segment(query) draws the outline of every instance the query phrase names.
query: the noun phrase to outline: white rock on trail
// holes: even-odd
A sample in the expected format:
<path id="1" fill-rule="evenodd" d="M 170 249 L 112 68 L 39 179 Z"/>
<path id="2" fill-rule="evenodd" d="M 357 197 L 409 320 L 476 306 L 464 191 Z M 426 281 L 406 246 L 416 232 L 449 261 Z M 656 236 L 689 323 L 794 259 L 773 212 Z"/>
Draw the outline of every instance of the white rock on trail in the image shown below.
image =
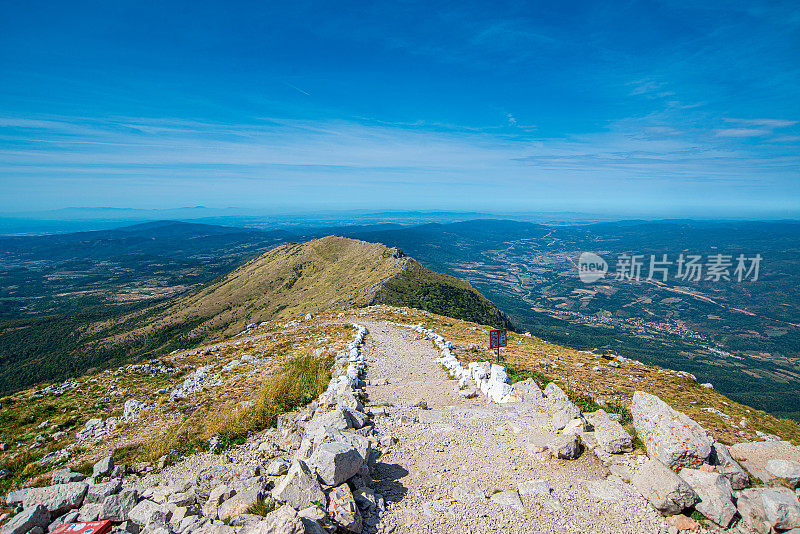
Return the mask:
<path id="1" fill-rule="evenodd" d="M 793 489 L 797 487 L 800 483 L 800 463 L 784 459 L 771 459 L 766 464 L 766 469 L 769 474 L 777 478 L 785 480 L 788 486 Z"/>
<path id="2" fill-rule="evenodd" d="M 682 467 L 698 467 L 707 461 L 711 453 L 711 441 L 702 427 L 684 414 L 673 409 L 656 396 L 637 390 L 634 395 L 631 410 L 636 431 L 639 437 L 645 445 L 651 458 L 656 458 L 672 469 L 678 469 Z"/>
<path id="3" fill-rule="evenodd" d="M 637 489 L 654 507 L 665 515 L 674 515 L 695 504 L 698 499 L 696 492 L 681 478 L 657 459 L 651 459 L 641 466 L 639 470 L 632 478 L 632 483 Z"/>
<path id="4" fill-rule="evenodd" d="M 692 487 L 701 500 L 695 504 L 695 508 L 720 526 L 727 528 L 731 523 L 738 510 L 733 503 L 733 493 L 728 479 L 716 472 L 709 472 L 696 469 L 685 468 L 680 471 L 680 477 Z"/>
<path id="5" fill-rule="evenodd" d="M 616 454 L 624 452 L 631 452 L 633 449 L 633 443 L 632 438 L 619 422 L 610 419 L 606 413 L 601 411 L 601 413 L 597 413 L 591 420 L 594 427 L 595 437 L 598 443 L 604 451 L 612 454 Z"/>
<path id="6" fill-rule="evenodd" d="M 326 503 L 326 499 L 325 494 L 316 478 L 306 463 L 301 460 L 295 460 L 292 464 L 287 474 L 276 487 L 272 490 L 272 495 L 275 500 L 291 505 L 294 509 L 302 509 L 311 506 L 316 502 Z"/>

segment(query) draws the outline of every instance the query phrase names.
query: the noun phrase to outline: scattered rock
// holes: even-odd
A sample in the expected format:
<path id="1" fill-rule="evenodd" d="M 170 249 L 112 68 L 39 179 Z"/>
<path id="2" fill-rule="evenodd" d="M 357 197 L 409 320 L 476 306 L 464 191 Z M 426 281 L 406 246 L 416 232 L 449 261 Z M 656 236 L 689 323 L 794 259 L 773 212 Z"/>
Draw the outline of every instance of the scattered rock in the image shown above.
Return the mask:
<path id="1" fill-rule="evenodd" d="M 104 477 L 110 475 L 114 467 L 114 462 L 112 456 L 108 456 L 93 465 L 93 478 Z"/>
<path id="2" fill-rule="evenodd" d="M 272 476 L 281 476 L 287 473 L 289 468 L 289 463 L 282 459 L 278 459 L 270 463 L 266 470 L 266 474 Z"/>
<path id="3" fill-rule="evenodd" d="M 720 526 L 727 528 L 732 522 L 737 510 L 733 503 L 733 493 L 728 479 L 716 472 L 708 472 L 696 469 L 685 468 L 680 471 L 680 476 L 697 494 L 700 500 L 695 504 L 695 508 Z"/>
<path id="4" fill-rule="evenodd" d="M 681 478 L 657 459 L 651 459 L 642 465 L 637 473 L 632 477 L 632 483 L 637 489 L 654 507 L 665 515 L 674 515 L 695 504 L 698 499 L 696 492 Z"/>
<path id="5" fill-rule="evenodd" d="M 775 477 L 783 480 L 792 489 L 797 488 L 800 483 L 800 463 L 784 459 L 770 459 L 765 466 L 768 473 Z"/>
<path id="6" fill-rule="evenodd" d="M 291 505 L 294 509 L 302 509 L 313 505 L 315 501 L 326 504 L 326 497 L 318 481 L 305 462 L 301 460 L 295 460 L 292 464 L 287 474 L 271 493 L 275 500 Z"/>
<path id="7" fill-rule="evenodd" d="M 52 515 L 57 516 L 80 507 L 82 503 L 88 487 L 87 483 L 81 482 L 71 482 L 64 484 L 59 484 L 51 486 L 39 488 L 31 488 L 26 491 L 22 500 L 23 508 L 33 507 L 39 504 L 43 505 L 48 512 Z"/>
<path id="8" fill-rule="evenodd" d="M 24 534 L 34 531 L 35 528 L 43 529 L 38 532 L 44 532 L 44 527 L 47 527 L 50 521 L 50 514 L 45 506 L 41 505 L 33 505 L 16 515 L 7 523 L 2 527 L 2 534 Z"/>
<path id="9" fill-rule="evenodd" d="M 631 452 L 633 449 L 633 442 L 631 437 L 620 423 L 611 419 L 603 412 L 592 419 L 592 423 L 594 427 L 595 438 L 604 451 L 611 454 L 617 454 L 625 452 Z"/>
<path id="10" fill-rule="evenodd" d="M 576 434 L 556 436 L 553 440 L 548 443 L 548 448 L 553 456 L 557 458 L 570 460 L 575 459 L 580 455 L 581 449 L 581 438 Z"/>
<path id="11" fill-rule="evenodd" d="M 347 484 L 342 484 L 329 492 L 329 499 L 328 512 L 335 522 L 343 528 L 351 532 L 360 533 L 362 526 L 362 518 L 351 491 Z"/>
<path id="12" fill-rule="evenodd" d="M 733 490 L 740 490 L 746 488 L 750 483 L 750 479 L 747 473 L 733 458 L 729 449 L 726 445 L 717 442 L 713 445 L 710 460 L 711 464 L 716 466 L 718 471 L 727 478 Z"/>
<path id="13" fill-rule="evenodd" d="M 57 471 L 52 474 L 51 479 L 51 484 L 64 484 L 72 482 L 79 482 L 85 479 L 85 475 L 71 471 L 68 467 Z"/>
<path id="14" fill-rule="evenodd" d="M 651 458 L 656 458 L 671 469 L 677 469 L 683 467 L 698 467 L 707 461 L 711 453 L 711 441 L 701 426 L 684 414 L 673 409 L 656 396 L 637 390 L 634 395 L 631 410 L 637 434 L 644 443 Z"/>
<path id="15" fill-rule="evenodd" d="M 337 486 L 359 472 L 364 460 L 363 456 L 359 452 L 352 444 L 343 442 L 331 442 L 322 444 L 315 449 L 309 461 L 309 466 L 315 467 L 318 475 L 325 484 L 332 486 Z"/>

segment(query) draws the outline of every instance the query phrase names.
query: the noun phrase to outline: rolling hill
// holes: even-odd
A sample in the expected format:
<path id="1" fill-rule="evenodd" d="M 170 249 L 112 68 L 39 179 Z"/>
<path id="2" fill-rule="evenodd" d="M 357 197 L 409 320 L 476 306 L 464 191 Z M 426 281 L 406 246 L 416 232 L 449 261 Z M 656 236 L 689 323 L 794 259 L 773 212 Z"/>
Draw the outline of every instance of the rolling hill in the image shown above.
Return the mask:
<path id="1" fill-rule="evenodd" d="M 120 317 L 100 318 L 71 333 L 74 340 L 65 350 L 50 354 L 34 353 L 26 357 L 7 357 L 0 359 L 0 389 L 10 392 L 33 383 L 72 376 L 93 367 L 105 367 L 132 359 L 161 354 L 207 341 L 230 338 L 251 324 L 274 319 L 290 319 L 337 309 L 346 309 L 376 304 L 413 307 L 457 318 L 498 326 L 510 326 L 508 319 L 500 310 L 468 284 L 451 276 L 430 271 L 396 248 L 337 236 L 328 236 L 300 244 L 286 242 L 199 288 L 151 306 L 134 310 Z"/>

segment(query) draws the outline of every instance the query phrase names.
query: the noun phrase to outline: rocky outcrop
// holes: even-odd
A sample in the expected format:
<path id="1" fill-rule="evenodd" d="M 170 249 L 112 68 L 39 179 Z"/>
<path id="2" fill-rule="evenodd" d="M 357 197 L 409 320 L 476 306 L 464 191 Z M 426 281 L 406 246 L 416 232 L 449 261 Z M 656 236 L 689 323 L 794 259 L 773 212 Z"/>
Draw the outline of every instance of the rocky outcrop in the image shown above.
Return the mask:
<path id="1" fill-rule="evenodd" d="M 665 515 L 675 515 L 692 506 L 698 501 L 698 495 L 689 485 L 676 474 L 657 459 L 652 459 L 641 466 L 637 474 L 633 477 L 632 482 L 636 488 L 654 507 Z"/>
<path id="2" fill-rule="evenodd" d="M 737 511 L 733 503 L 734 496 L 728 479 L 718 473 L 688 468 L 683 468 L 680 473 L 680 478 L 687 482 L 697 494 L 700 500 L 695 504 L 695 508 L 717 524 L 726 528 L 731 524 Z"/>
<path id="3" fill-rule="evenodd" d="M 711 453 L 712 443 L 703 428 L 689 417 L 673 409 L 656 396 L 637 390 L 633 397 L 631 412 L 633 416 L 634 426 L 639 437 L 645 445 L 651 458 L 656 458 L 671 469 L 678 469 L 684 467 L 698 467 L 707 462 Z"/>

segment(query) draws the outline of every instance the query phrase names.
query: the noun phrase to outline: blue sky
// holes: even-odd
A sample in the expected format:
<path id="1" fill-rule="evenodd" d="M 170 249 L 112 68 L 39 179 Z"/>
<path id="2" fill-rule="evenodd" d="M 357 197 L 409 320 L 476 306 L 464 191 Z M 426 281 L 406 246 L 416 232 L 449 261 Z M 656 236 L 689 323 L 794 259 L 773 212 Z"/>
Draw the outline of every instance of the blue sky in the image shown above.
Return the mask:
<path id="1" fill-rule="evenodd" d="M 0 212 L 91 206 L 162 208 L 194 205 L 294 209 L 444 209 L 592 211 L 632 214 L 800 217 L 800 11 L 794 2 L 655 2 L 330 2 L 58 2 L 0 2 Z"/>

